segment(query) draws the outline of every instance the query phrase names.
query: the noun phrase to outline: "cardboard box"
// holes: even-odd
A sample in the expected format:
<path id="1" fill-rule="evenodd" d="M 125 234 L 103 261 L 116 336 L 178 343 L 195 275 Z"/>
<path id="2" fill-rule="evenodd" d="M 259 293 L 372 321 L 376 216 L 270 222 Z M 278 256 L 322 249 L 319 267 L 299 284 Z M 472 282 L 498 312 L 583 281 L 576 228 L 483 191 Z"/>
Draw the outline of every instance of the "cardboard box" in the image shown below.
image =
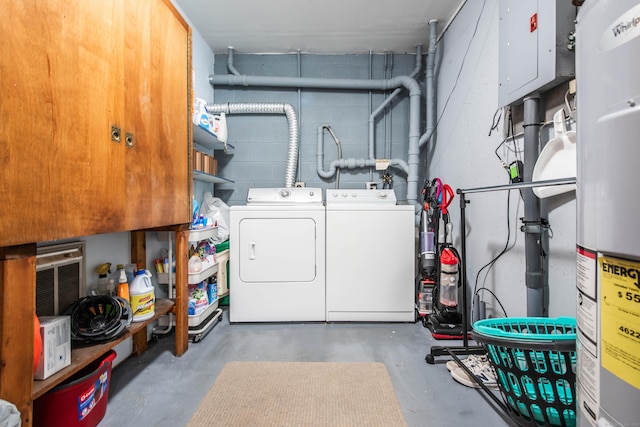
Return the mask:
<path id="1" fill-rule="evenodd" d="M 42 340 L 42 347 L 38 367 L 33 377 L 37 380 L 44 380 L 59 371 L 65 367 L 70 365 L 71 361 L 70 317 L 71 316 L 44 316 L 39 318 L 40 324 L 40 333 Z"/>
<path id="2" fill-rule="evenodd" d="M 218 168 L 217 159 L 216 159 L 212 157 L 211 159 L 210 166 L 210 172 L 208 172 L 212 175 L 217 175 L 218 173 Z"/>
<path id="3" fill-rule="evenodd" d="M 211 162 L 213 159 L 210 155 L 204 154 L 203 157 L 203 167 L 202 171 L 208 174 L 211 174 Z"/>
<path id="4" fill-rule="evenodd" d="M 201 151 L 196 151 L 195 156 L 195 165 L 194 169 L 198 171 L 204 172 L 204 153 L 200 152 Z"/>

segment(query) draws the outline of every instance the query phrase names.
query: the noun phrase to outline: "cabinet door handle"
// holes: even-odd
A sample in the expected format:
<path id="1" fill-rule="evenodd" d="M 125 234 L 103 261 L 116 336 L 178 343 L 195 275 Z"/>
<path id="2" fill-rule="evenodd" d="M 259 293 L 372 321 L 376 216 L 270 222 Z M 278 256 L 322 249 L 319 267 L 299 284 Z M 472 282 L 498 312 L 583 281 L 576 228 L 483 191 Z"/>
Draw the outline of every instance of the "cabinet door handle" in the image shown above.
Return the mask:
<path id="1" fill-rule="evenodd" d="M 249 242 L 249 258 L 250 260 L 254 260 L 256 259 L 255 246 L 256 246 L 255 242 Z"/>
<path id="2" fill-rule="evenodd" d="M 117 142 L 119 143 L 121 138 L 121 131 L 119 127 L 117 126 L 112 126 L 111 129 L 111 137 L 112 141 Z"/>
<path id="3" fill-rule="evenodd" d="M 128 132 L 127 131 L 125 138 L 125 145 L 129 148 L 133 148 L 134 144 L 134 137 L 132 133 Z"/>

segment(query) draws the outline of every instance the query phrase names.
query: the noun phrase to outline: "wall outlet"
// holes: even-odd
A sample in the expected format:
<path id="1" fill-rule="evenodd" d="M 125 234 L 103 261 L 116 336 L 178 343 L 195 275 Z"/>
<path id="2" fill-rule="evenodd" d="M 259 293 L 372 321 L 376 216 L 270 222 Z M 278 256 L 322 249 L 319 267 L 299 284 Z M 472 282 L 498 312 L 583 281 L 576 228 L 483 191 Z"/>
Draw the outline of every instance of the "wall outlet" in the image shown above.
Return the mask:
<path id="1" fill-rule="evenodd" d="M 306 186 L 306 183 L 304 182 L 295 182 L 294 187 L 298 188 L 302 188 Z"/>
<path id="2" fill-rule="evenodd" d="M 369 190 L 373 189 L 377 189 L 377 183 L 375 182 L 366 182 L 366 186 L 365 188 Z"/>

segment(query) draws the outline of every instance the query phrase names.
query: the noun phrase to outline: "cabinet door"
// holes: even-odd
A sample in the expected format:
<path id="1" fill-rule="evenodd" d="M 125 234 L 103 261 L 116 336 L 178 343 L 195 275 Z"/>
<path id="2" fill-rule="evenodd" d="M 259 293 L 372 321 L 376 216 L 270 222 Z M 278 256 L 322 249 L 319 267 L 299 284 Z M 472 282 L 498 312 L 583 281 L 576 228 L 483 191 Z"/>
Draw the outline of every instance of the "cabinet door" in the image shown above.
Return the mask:
<path id="1" fill-rule="evenodd" d="M 123 44 L 122 0 L 110 1 L 87 0 L 3 1 L 0 28 L 3 52 L 0 56 L 0 85 L 2 92 L 0 107 L 0 225 L 0 246 L 4 246 L 122 230 L 124 199 L 124 143 L 112 142 L 112 126 L 123 126 L 124 113 L 122 48 Z"/>
<path id="2" fill-rule="evenodd" d="M 126 190 L 129 207 L 126 211 L 126 221 L 128 229 L 142 229 L 190 222 L 191 176 L 189 160 L 191 134 L 190 107 L 191 70 L 190 59 L 190 28 L 169 2 L 161 0 L 150 0 L 142 2 L 126 2 L 126 22 L 132 23 L 126 27 L 125 78 L 126 130 L 134 135 L 134 147 L 126 151 Z"/>

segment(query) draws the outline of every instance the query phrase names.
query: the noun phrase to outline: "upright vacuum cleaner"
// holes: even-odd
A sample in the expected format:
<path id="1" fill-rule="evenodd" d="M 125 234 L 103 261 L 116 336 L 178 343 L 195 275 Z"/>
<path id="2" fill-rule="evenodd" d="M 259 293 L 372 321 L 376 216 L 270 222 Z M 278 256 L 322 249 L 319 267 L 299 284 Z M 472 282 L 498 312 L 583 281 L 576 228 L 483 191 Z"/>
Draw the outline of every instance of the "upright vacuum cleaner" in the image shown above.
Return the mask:
<path id="1" fill-rule="evenodd" d="M 452 243 L 452 225 L 449 219 L 448 208 L 454 196 L 452 189 L 449 185 L 441 183 L 440 179 L 436 178 L 432 181 L 426 181 L 422 191 L 424 201 L 420 224 L 420 270 L 417 280 L 417 312 L 424 326 L 429 328 L 436 339 L 461 339 L 463 335 L 462 317 L 459 308 L 459 288 L 461 284 L 459 279 L 460 265 L 460 256 Z"/>

